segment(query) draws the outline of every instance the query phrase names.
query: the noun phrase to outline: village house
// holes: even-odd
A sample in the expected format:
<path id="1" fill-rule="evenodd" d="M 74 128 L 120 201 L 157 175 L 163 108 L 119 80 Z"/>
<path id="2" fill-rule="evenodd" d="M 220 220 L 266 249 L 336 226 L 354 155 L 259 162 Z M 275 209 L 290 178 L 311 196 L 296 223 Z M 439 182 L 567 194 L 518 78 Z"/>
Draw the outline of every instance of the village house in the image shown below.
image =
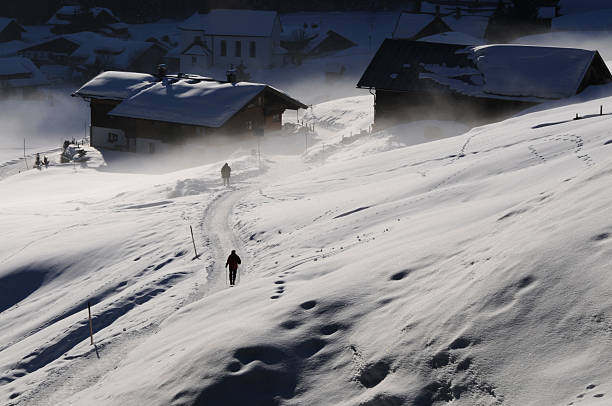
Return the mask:
<path id="1" fill-rule="evenodd" d="M 91 124 L 90 143 L 95 147 L 130 152 L 152 153 L 163 152 L 175 147 L 198 143 L 206 143 L 207 136 L 214 134 L 237 136 L 282 130 L 282 113 L 287 109 L 295 110 L 308 108 L 304 104 L 292 98 L 283 92 L 265 84 L 234 81 L 230 70 L 227 82 L 196 75 L 174 75 L 134 73 L 109 71 L 101 74 L 85 84 L 73 94 L 89 101 L 91 110 Z"/>
<path id="2" fill-rule="evenodd" d="M 275 11 L 245 10 L 235 10 L 215 9 L 206 14 L 194 14 L 180 25 L 181 34 L 180 39 L 180 72 L 206 73 L 213 66 L 220 67 L 225 69 L 242 64 L 249 69 L 265 68 L 281 65 L 284 61 L 285 52 L 280 46 L 280 33 L 282 29 L 279 17 Z"/>
<path id="3" fill-rule="evenodd" d="M 65 80 L 70 80 L 76 77 L 89 78 L 103 70 L 111 70 L 140 71 L 145 70 L 160 63 L 168 50 L 162 46 L 153 42 L 129 40 L 107 37 L 93 32 L 80 32 L 47 39 L 18 51 L 19 55 L 29 58 L 45 72 L 56 65 L 69 69 L 64 69 L 66 77 L 61 78 Z"/>
<path id="4" fill-rule="evenodd" d="M 13 19 L 8 18 L 0 17 L 0 43 L 10 41 L 21 40 L 22 36 L 22 33 L 26 31 L 24 28 Z"/>
<path id="5" fill-rule="evenodd" d="M 28 59 L 21 57 L 8 57 L 6 58 L 0 58 L 0 99 L 8 98 L 27 99 L 38 98 L 42 97 L 41 88 L 49 84 L 49 82 L 38 68 Z"/>
<path id="6" fill-rule="evenodd" d="M 64 34 L 85 31 L 94 31 L 106 29 L 108 33 L 113 34 L 118 30 L 120 35 L 124 35 L 127 31 L 127 25 L 122 24 L 110 9 L 101 7 L 87 7 L 76 5 L 65 5 L 60 8 L 47 22 L 46 24 L 51 26 L 51 32 L 55 34 Z"/>
<path id="7" fill-rule="evenodd" d="M 358 82 L 357 87 L 370 90 L 375 96 L 375 127 L 380 128 L 402 121 L 429 119 L 453 120 L 474 123 L 480 123 L 508 116 L 526 108 L 548 101 L 570 97 L 581 92 L 588 86 L 609 83 L 612 79 L 612 75 L 598 52 L 590 50 L 516 45 L 496 45 L 474 46 L 434 43 L 397 39 L 386 39 L 381 46 Z"/>

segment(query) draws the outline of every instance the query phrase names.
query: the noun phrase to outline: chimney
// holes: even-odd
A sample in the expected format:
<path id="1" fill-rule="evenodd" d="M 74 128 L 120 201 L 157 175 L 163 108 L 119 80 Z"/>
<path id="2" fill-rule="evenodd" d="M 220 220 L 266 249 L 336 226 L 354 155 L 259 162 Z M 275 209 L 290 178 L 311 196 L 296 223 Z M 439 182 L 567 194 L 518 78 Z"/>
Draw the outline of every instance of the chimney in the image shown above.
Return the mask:
<path id="1" fill-rule="evenodd" d="M 161 64 L 157 65 L 155 76 L 159 79 L 157 80 L 162 80 L 166 75 L 167 72 L 167 68 L 165 64 Z"/>
<path id="2" fill-rule="evenodd" d="M 234 84 L 238 81 L 237 80 L 236 70 L 232 67 L 226 71 L 227 82 L 230 83 Z"/>

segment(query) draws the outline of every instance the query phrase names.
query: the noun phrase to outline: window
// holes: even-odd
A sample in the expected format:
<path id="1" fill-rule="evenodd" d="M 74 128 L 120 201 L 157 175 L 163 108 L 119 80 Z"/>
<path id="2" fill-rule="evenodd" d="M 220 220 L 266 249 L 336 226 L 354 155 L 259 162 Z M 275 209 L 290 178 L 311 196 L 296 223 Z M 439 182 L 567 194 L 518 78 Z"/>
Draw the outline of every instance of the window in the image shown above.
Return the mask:
<path id="1" fill-rule="evenodd" d="M 246 122 L 246 126 L 247 130 L 252 130 L 253 128 L 253 121 L 250 120 Z"/>
<path id="2" fill-rule="evenodd" d="M 235 55 L 236 57 L 240 57 L 241 55 L 241 42 L 239 41 L 235 41 Z"/>
<path id="3" fill-rule="evenodd" d="M 250 41 L 249 46 L 249 55 L 251 58 L 255 58 L 256 56 L 256 42 L 254 41 Z"/>
<path id="4" fill-rule="evenodd" d="M 272 120 L 276 122 L 280 121 L 280 115 L 279 113 L 275 113 L 274 115 L 273 113 Z"/>
<path id="5" fill-rule="evenodd" d="M 226 56 L 227 54 L 227 44 L 225 40 L 221 40 L 220 47 L 220 56 Z"/>
<path id="6" fill-rule="evenodd" d="M 197 62 L 197 58 L 196 56 L 192 56 L 192 64 L 196 64 Z"/>

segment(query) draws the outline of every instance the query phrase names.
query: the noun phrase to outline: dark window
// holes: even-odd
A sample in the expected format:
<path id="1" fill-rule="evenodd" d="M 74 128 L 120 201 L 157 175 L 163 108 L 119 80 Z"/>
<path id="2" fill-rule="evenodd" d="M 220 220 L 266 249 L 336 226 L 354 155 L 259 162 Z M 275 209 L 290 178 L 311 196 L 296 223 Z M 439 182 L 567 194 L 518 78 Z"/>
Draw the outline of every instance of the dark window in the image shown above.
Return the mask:
<path id="1" fill-rule="evenodd" d="M 220 52 L 220 56 L 226 56 L 227 54 L 227 44 L 225 40 L 221 40 L 220 47 L 221 45 Z"/>
<path id="2" fill-rule="evenodd" d="M 235 55 L 236 57 L 240 57 L 241 55 L 241 42 L 239 41 L 235 41 Z"/>
<path id="3" fill-rule="evenodd" d="M 249 56 L 253 58 L 257 57 L 256 56 L 256 42 L 254 41 L 250 41 L 249 48 Z"/>
<path id="4" fill-rule="evenodd" d="M 192 64 L 196 64 L 197 61 L 197 57 L 196 56 L 192 56 Z"/>
<path id="5" fill-rule="evenodd" d="M 280 114 L 278 113 L 274 113 L 272 117 L 273 121 L 280 121 Z"/>

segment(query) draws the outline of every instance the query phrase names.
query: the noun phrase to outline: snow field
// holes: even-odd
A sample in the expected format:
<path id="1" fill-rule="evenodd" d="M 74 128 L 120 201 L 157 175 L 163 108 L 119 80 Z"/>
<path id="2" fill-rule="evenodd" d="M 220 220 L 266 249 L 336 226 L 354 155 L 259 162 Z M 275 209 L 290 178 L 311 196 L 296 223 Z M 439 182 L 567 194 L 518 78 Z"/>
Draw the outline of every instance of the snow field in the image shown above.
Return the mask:
<path id="1" fill-rule="evenodd" d="M 574 104 L 529 113 L 453 137 L 411 146 L 434 134 L 440 139 L 462 131 L 452 123 L 416 123 L 365 136 L 341 146 L 342 136 L 368 124 L 370 96 L 316 105 L 305 119 L 314 122 L 318 134 L 305 157 L 309 170 L 295 157 L 267 155 L 263 161 L 271 169 L 257 178 L 253 156 L 235 160 L 239 183 L 228 193 L 216 187 L 220 163 L 157 176 L 65 167 L 17 175 L 0 181 L 0 188 L 13 194 L 0 208 L 12 241 L 1 247 L 0 278 L 44 269 L 43 282 L 0 313 L 2 341 L 11 343 L 0 351 L 0 396 L 9 404 L 29 404 L 52 399 L 54 404 L 265 405 L 331 404 L 336 405 L 540 405 L 545 404 L 604 405 L 611 394 L 609 364 L 612 305 L 610 267 L 612 220 L 609 210 L 612 136 L 609 115 L 587 116 L 611 105 L 612 98 L 569 101 Z M 238 253 L 246 260 L 241 285 L 223 290 L 221 263 L 229 244 L 238 244 Z M 94 307 L 95 324 L 106 327 L 96 333 L 100 360 L 89 345 L 82 304 L 93 294 L 101 299 Z M 196 238 L 205 247 L 201 260 L 192 261 L 186 223 L 198 224 Z M 81 233 L 57 233 L 58 242 L 48 241 L 62 223 Z M 50 193 L 50 199 L 35 199 L 32 189 Z M 73 186 L 80 175 L 90 189 Z M 24 316 L 38 311 L 36 321 Z M 44 221 L 32 219 L 49 212 Z M 572 120 L 577 112 L 585 119 Z"/>

